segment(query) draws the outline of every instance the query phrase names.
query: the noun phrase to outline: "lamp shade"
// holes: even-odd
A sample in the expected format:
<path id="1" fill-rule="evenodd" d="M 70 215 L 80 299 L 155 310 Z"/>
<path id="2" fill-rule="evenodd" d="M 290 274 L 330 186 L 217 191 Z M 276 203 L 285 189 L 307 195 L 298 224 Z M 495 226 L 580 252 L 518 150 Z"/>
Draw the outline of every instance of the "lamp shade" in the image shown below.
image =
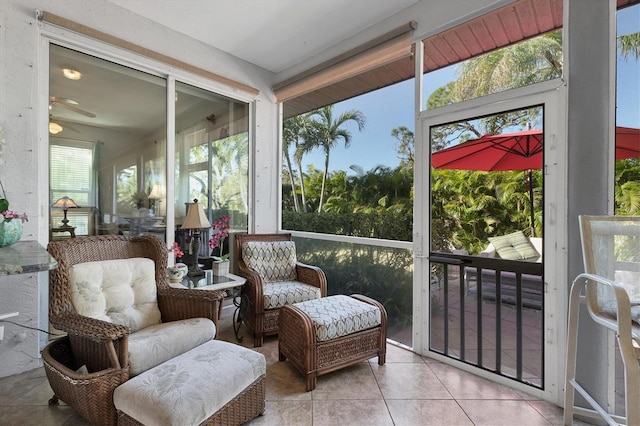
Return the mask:
<path id="1" fill-rule="evenodd" d="M 160 184 L 154 184 L 150 193 L 149 196 L 150 199 L 157 199 L 155 200 L 163 199 L 166 195 L 166 191 L 164 185 Z"/>
<path id="2" fill-rule="evenodd" d="M 195 198 L 193 203 L 188 203 L 188 210 L 187 215 L 181 229 L 199 229 L 212 227 L 206 216 L 203 209 L 199 203 L 198 205 L 198 200 Z"/>
<path id="3" fill-rule="evenodd" d="M 60 208 L 64 210 L 66 210 L 69 208 L 79 208 L 80 206 L 75 203 L 75 201 L 70 198 L 66 196 L 62 196 L 64 197 L 59 198 L 56 202 L 52 204 L 52 207 L 56 208 Z"/>

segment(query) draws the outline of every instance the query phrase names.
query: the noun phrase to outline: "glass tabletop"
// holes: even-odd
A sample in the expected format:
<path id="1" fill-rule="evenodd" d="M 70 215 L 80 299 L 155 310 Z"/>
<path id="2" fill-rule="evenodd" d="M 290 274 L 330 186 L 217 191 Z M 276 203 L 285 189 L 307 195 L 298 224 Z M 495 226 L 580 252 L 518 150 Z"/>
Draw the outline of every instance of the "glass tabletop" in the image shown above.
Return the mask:
<path id="1" fill-rule="evenodd" d="M 229 274 L 217 276 L 212 274 L 211 270 L 205 270 L 205 275 L 194 277 L 187 276 L 182 280 L 181 285 L 185 287 L 190 288 L 213 290 L 218 290 L 240 286 L 245 283 L 245 279 L 239 276 L 233 274 Z"/>

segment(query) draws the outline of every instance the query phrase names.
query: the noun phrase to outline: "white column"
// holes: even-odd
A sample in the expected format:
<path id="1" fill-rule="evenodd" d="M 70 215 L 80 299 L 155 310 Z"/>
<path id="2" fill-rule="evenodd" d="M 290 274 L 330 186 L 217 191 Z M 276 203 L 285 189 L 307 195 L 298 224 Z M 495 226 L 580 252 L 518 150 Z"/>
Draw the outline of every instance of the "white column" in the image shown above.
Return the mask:
<path id="1" fill-rule="evenodd" d="M 614 0 L 564 0 L 564 76 L 568 84 L 567 117 L 568 165 L 567 169 L 568 225 L 568 268 L 567 287 L 577 275 L 584 270 L 578 222 L 578 214 L 594 214 L 599 215 L 612 213 L 613 193 L 615 112 L 615 64 L 616 44 L 615 33 L 616 5 Z M 602 327 L 596 327 L 585 310 L 581 314 L 578 354 L 578 380 L 603 407 L 607 405 L 608 360 L 610 347 L 607 334 Z"/>

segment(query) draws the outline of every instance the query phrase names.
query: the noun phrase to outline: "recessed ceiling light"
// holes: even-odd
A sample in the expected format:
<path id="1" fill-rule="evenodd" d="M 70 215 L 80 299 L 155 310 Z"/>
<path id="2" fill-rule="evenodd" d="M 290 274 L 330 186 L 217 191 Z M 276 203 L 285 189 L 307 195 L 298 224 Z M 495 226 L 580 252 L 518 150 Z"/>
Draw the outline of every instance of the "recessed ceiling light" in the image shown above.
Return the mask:
<path id="1" fill-rule="evenodd" d="M 63 75 L 68 79 L 73 80 L 77 80 L 81 79 L 82 75 L 83 74 L 78 71 L 70 68 L 64 68 L 63 70 L 62 68 Z"/>
<path id="2" fill-rule="evenodd" d="M 50 122 L 49 125 L 49 132 L 52 134 L 56 134 L 62 131 L 63 130 L 62 126 L 57 123 L 53 122 Z"/>

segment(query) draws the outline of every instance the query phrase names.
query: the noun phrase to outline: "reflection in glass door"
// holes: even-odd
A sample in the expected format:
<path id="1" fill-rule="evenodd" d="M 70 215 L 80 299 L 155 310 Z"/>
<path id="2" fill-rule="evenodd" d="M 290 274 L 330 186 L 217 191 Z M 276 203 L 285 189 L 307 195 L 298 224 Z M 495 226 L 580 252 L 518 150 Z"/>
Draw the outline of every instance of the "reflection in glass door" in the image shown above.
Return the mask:
<path id="1" fill-rule="evenodd" d="M 69 208 L 66 214 L 77 235 L 115 234 L 128 235 L 153 234 L 168 242 L 178 240 L 186 250 L 190 235 L 179 230 L 186 214 L 186 204 L 196 198 L 204 206 L 211 223 L 226 215 L 230 216 L 231 232 L 247 231 L 249 142 L 249 104 L 177 81 L 174 93 L 167 95 L 169 85 L 166 76 L 154 75 L 60 46 L 50 44 L 50 199 L 50 205 L 63 196 L 71 197 L 80 207 Z M 167 152 L 167 98 L 174 102 L 175 150 Z M 64 214 L 63 210 L 51 207 L 51 238 L 70 238 L 68 234 L 55 232 Z M 206 242 L 201 245 L 201 255 L 207 256 L 211 253 Z M 168 163 L 174 164 L 174 170 L 167 176 Z M 167 223 L 175 225 L 175 229 L 167 229 Z M 167 192 L 174 194 L 173 199 L 167 199 Z M 175 157 L 169 163 L 167 155 Z"/>
<path id="2" fill-rule="evenodd" d="M 175 181 L 176 186 L 174 207 L 176 224 L 180 225 L 187 213 L 186 204 L 196 199 L 204 208 L 209 220 L 213 224 L 225 216 L 229 216 L 230 233 L 247 230 L 248 192 L 248 154 L 249 150 L 248 115 L 248 104 L 230 99 L 177 81 L 176 91 Z M 211 250 L 207 243 L 200 245 L 200 256 L 211 256 Z M 178 241 L 187 245 L 190 236 L 180 231 Z M 230 243 L 224 247 L 225 253 L 213 253 L 217 256 L 228 253 Z"/>
<path id="3" fill-rule="evenodd" d="M 75 235 L 119 234 L 134 235 L 153 233 L 165 240 L 164 215 L 154 209 L 156 202 L 151 196 L 154 185 L 166 186 L 166 174 L 163 167 L 149 168 L 153 164 L 163 164 L 166 153 L 166 79 L 126 67 L 103 59 L 51 44 L 50 49 L 50 118 L 49 129 L 51 149 L 67 155 L 50 156 L 50 182 L 59 186 L 51 188 L 50 203 L 65 195 L 75 200 L 80 207 L 68 210 L 71 225 L 77 227 Z M 89 171 L 87 176 L 79 176 L 71 172 L 80 161 Z M 52 207 L 51 226 L 55 231 L 61 211 Z M 80 198 L 71 189 L 87 185 L 89 196 Z M 80 157 L 73 153 L 80 146 L 93 155 Z M 63 238 L 69 236 L 53 232 L 50 238 Z"/>
<path id="4" fill-rule="evenodd" d="M 431 166 L 431 192 L 430 302 L 430 350 L 449 357 L 539 388 L 543 387 L 544 331 L 543 231 L 543 197 L 544 109 L 542 105 L 534 105 L 525 108 L 430 126 Z"/>

